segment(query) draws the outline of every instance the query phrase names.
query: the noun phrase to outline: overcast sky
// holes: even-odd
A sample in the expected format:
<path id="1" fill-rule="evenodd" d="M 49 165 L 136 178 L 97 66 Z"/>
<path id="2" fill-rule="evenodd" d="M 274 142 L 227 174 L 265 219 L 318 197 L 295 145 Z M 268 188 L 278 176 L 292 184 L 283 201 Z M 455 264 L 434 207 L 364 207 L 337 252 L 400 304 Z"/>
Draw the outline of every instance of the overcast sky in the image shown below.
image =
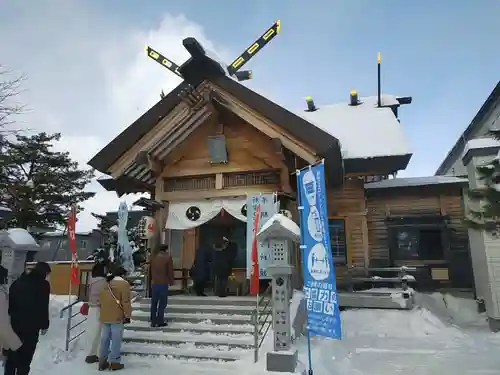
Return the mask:
<path id="1" fill-rule="evenodd" d="M 376 53 L 382 51 L 383 92 L 414 97 L 414 103 L 401 109 L 400 118 L 414 155 L 407 170 L 400 174 L 414 176 L 431 175 L 499 80 L 500 52 L 498 47 L 500 0 L 457 1 L 333 0 L 279 0 L 275 1 L 259 0 L 241 2 L 185 0 L 177 2 L 154 0 L 145 1 L 127 0 L 0 0 L 0 64 L 28 77 L 21 98 L 30 111 L 18 119 L 21 125 L 38 131 L 61 132 L 64 137 L 57 148 L 68 151 L 84 166 L 91 157 L 158 100 L 160 90 L 169 91 L 179 83 L 179 79 L 147 58 L 143 48 L 148 43 L 180 64 L 189 56 L 180 43 L 184 37 L 193 36 L 225 60 L 230 61 L 277 19 L 282 19 L 282 33 L 247 66 L 255 72 L 252 87 L 290 109 L 305 107 L 304 97 L 311 94 L 318 105 L 347 101 L 350 89 L 357 89 L 362 96 L 376 94 Z M 79 216 L 78 231 L 89 230 L 96 224 L 90 213 L 116 210 L 120 202 L 114 193 L 105 192 L 95 181 L 87 188 L 99 193 L 85 204 L 86 211 Z M 137 197 L 128 196 L 126 201 L 131 202 Z"/>

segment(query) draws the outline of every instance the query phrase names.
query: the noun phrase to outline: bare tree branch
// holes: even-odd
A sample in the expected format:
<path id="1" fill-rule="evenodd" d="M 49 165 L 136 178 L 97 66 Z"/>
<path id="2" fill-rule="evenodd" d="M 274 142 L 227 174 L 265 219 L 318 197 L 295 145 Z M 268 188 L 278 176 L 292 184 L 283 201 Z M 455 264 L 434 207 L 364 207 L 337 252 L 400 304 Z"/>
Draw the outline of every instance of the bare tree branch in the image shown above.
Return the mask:
<path id="1" fill-rule="evenodd" d="M 13 76 L 12 72 L 1 65 L 0 66 L 0 134 L 12 134 L 20 131 L 10 127 L 15 122 L 14 117 L 24 112 L 25 106 L 14 99 L 21 93 L 21 84 L 26 79 L 25 75 Z"/>

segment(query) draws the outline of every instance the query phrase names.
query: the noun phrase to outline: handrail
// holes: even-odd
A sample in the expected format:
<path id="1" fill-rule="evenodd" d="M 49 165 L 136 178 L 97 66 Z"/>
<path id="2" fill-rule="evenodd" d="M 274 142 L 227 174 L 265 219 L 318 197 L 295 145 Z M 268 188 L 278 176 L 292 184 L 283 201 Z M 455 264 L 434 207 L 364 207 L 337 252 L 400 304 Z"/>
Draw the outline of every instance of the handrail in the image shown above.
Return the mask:
<path id="1" fill-rule="evenodd" d="M 60 318 L 62 319 L 64 315 L 64 312 L 68 311 L 68 316 L 66 325 L 65 346 L 65 350 L 69 352 L 69 347 L 70 343 L 85 333 L 87 329 L 83 328 L 77 335 L 71 336 L 71 332 L 82 324 L 87 321 L 87 317 L 85 317 L 76 323 L 72 325 L 72 319 L 77 317 L 78 315 L 82 315 L 80 311 L 73 313 L 73 308 L 76 304 L 84 302 L 84 301 L 78 298 L 73 302 L 62 308 L 60 312 Z M 131 304 L 136 302 L 139 299 L 143 297 L 143 293 L 138 293 L 131 298 Z"/>
<path id="2" fill-rule="evenodd" d="M 256 307 L 252 313 L 252 322 L 254 326 L 254 362 L 257 362 L 259 357 L 259 350 L 270 328 L 272 323 L 272 319 L 270 319 L 272 312 L 272 308 L 270 308 L 272 300 L 270 296 L 272 289 L 272 284 L 270 283 L 266 290 L 258 298 Z M 264 300 L 268 297 L 267 301 Z"/>

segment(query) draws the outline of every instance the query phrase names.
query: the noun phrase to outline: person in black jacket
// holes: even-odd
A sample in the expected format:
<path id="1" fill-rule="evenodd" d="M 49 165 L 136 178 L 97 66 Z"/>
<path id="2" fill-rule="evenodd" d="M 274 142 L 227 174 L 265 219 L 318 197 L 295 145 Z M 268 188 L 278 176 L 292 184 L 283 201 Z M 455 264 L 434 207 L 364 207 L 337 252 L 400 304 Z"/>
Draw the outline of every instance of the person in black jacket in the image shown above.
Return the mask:
<path id="1" fill-rule="evenodd" d="M 50 266 L 45 262 L 38 262 L 35 266 L 29 273 L 25 272 L 12 284 L 9 290 L 9 313 L 12 327 L 14 331 L 22 341 L 22 346 L 16 351 L 11 352 L 7 354 L 7 359 L 4 370 L 4 375 L 29 375 L 30 367 L 34 355 L 39 338 L 40 332 L 43 336 L 47 331 L 50 323 L 49 315 L 50 285 L 47 279 L 51 271 Z"/>
<path id="2" fill-rule="evenodd" d="M 193 281 L 193 288 L 197 296 L 206 296 L 205 292 L 206 285 L 210 278 L 210 265 L 212 258 L 213 249 L 210 247 L 202 244 L 196 249 L 194 262 L 191 268 L 191 277 Z"/>
<path id="3" fill-rule="evenodd" d="M 215 285 L 215 293 L 220 297 L 227 297 L 227 289 L 228 279 L 232 271 L 232 270 L 236 256 L 237 250 L 236 244 L 229 241 L 227 237 L 222 237 L 222 240 L 213 247 L 215 247 L 213 265 L 214 273 L 216 278 Z"/>

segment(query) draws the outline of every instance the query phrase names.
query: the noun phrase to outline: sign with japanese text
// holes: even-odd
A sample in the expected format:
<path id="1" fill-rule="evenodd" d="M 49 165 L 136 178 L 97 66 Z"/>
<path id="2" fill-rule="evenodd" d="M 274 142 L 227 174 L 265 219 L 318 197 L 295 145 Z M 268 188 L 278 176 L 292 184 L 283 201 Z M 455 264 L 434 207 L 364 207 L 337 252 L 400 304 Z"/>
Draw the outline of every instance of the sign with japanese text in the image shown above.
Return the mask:
<path id="1" fill-rule="evenodd" d="M 275 214 L 277 213 L 277 195 L 274 193 L 268 193 L 264 194 L 260 194 L 247 197 L 247 235 L 246 239 L 247 267 L 247 278 L 250 278 L 252 269 L 252 248 L 254 236 L 256 208 L 260 205 L 260 219 L 258 223 L 257 231 L 261 229 L 264 224 Z M 259 279 L 270 279 L 266 271 L 267 267 L 271 260 L 270 253 L 271 249 L 267 240 L 263 242 L 258 241 L 257 243 L 259 271 Z"/>
<path id="2" fill-rule="evenodd" d="M 306 299 L 307 319 L 307 327 L 310 334 L 332 338 L 341 339 L 341 324 L 336 286 L 335 269 L 331 250 L 326 202 L 326 195 L 324 173 L 324 162 L 297 171 L 297 180 L 301 237 L 301 244 L 304 279 L 304 291 Z"/>

